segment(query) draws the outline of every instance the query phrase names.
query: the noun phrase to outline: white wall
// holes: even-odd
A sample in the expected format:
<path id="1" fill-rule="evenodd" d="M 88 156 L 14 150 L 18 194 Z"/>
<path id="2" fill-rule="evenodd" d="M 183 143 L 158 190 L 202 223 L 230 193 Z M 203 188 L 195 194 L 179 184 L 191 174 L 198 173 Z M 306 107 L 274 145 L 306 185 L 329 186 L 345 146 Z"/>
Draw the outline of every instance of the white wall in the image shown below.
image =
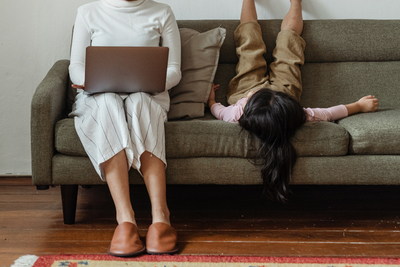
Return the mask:
<path id="1" fill-rule="evenodd" d="M 69 58 L 69 49 L 71 30 L 75 17 L 77 7 L 93 0 L 2 0 L 2 6 L 0 12 L 0 86 L 1 93 L 0 104 L 0 175 L 25 175 L 31 173 L 30 158 L 30 102 L 36 87 L 56 60 Z M 400 0 L 303 0 L 304 14 L 304 19 L 400 19 Z M 239 19 L 242 0 L 158 0 L 170 5 L 174 11 L 177 19 Z M 289 8 L 289 0 L 256 0 L 260 19 L 282 19 Z"/>

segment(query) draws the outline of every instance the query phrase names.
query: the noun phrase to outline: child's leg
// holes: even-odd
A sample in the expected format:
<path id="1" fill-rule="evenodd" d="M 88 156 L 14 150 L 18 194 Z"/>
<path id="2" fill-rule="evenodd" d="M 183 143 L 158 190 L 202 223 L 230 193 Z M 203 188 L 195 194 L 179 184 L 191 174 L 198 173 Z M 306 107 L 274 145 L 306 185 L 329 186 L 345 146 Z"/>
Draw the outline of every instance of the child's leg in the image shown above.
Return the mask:
<path id="1" fill-rule="evenodd" d="M 272 88 L 278 91 L 283 91 L 298 100 L 299 100 L 302 92 L 302 86 L 300 66 L 304 65 L 304 57 L 305 41 L 300 36 L 303 29 L 303 24 L 301 0 L 291 0 L 291 6 L 289 11 L 282 22 L 281 31 L 278 35 L 276 43 L 276 47 L 273 53 L 274 61 L 270 66 L 270 80 Z"/>
<path id="2" fill-rule="evenodd" d="M 301 4 L 302 0 L 291 0 L 291 5 L 289 11 L 285 17 L 284 18 L 281 25 L 281 31 L 287 30 L 291 30 L 295 31 L 298 35 L 301 35 L 303 28 L 302 5 L 301 7 Z"/>
<path id="3" fill-rule="evenodd" d="M 266 47 L 262 38 L 261 29 L 257 21 L 257 14 L 254 0 L 243 0 L 240 23 L 235 32 L 235 38 L 236 50 L 239 60 L 236 69 L 236 75 L 229 84 L 227 91 L 228 104 L 234 104 L 243 97 L 245 97 L 249 91 L 251 89 L 266 82 L 268 79 L 265 75 L 267 71 L 267 64 L 263 56 L 266 51 Z"/>
<path id="4" fill-rule="evenodd" d="M 240 22 L 241 24 L 249 21 L 253 21 L 257 22 L 257 14 L 254 0 L 243 0 L 241 14 Z"/>

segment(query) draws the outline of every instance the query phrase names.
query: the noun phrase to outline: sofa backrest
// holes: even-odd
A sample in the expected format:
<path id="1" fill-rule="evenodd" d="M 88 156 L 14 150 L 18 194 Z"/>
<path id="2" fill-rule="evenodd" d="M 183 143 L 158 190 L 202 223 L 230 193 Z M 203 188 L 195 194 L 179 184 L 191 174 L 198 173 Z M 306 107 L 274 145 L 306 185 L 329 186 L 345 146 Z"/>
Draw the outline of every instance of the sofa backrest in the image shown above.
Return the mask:
<path id="1" fill-rule="evenodd" d="M 304 28 L 302 36 L 307 43 L 305 53 L 306 62 L 302 69 L 303 91 L 301 102 L 306 107 L 326 107 L 339 104 L 345 104 L 356 101 L 364 95 L 372 94 L 379 98 L 381 108 L 400 108 L 400 20 L 309 20 L 304 22 Z M 240 24 L 238 20 L 182 20 L 177 22 L 180 28 L 191 28 L 203 32 L 221 26 L 227 30 L 227 35 L 221 50 L 218 70 L 214 81 L 221 84 L 221 89 L 217 91 L 216 100 L 226 105 L 226 88 L 231 78 L 234 77 L 237 60 L 233 35 L 235 28 Z M 269 64 L 272 60 L 272 52 L 275 46 L 276 37 L 280 29 L 281 20 L 259 20 L 267 50 L 265 57 Z"/>

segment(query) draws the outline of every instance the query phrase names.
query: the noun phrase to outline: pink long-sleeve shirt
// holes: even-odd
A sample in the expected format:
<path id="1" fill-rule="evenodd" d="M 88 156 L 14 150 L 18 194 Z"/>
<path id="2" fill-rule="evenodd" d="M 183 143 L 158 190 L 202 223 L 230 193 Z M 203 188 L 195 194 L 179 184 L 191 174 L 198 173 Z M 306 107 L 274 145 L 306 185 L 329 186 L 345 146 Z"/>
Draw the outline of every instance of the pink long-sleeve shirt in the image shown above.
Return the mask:
<path id="1" fill-rule="evenodd" d="M 307 122 L 318 121 L 334 121 L 348 116 L 348 112 L 347 108 L 343 105 L 339 105 L 328 108 L 303 108 L 307 116 Z M 226 107 L 219 103 L 212 104 L 211 111 L 212 113 L 217 119 L 232 123 L 237 123 L 243 113 L 243 106 L 247 98 L 242 98 L 235 104 Z"/>

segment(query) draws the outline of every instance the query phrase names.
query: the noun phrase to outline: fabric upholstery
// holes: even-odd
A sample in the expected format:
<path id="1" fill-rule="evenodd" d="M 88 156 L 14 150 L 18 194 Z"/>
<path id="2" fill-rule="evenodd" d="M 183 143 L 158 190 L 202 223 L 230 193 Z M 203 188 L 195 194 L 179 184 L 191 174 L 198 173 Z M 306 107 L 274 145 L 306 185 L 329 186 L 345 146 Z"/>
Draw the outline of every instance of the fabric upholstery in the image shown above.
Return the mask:
<path id="1" fill-rule="evenodd" d="M 349 136 L 344 128 L 334 123 L 326 122 L 310 122 L 303 125 L 296 133 L 292 141 L 293 144 L 299 157 L 308 156 L 342 156 L 348 154 Z"/>
<path id="2" fill-rule="evenodd" d="M 400 185 L 400 179 L 399 175 L 400 171 L 400 156 L 394 155 L 350 155 L 341 157 L 300 157 L 295 166 L 292 184 L 327 185 Z"/>
<path id="3" fill-rule="evenodd" d="M 303 87 L 303 93 L 301 99 L 301 104 L 305 107 L 319 107 L 323 108 L 339 104 L 346 104 L 354 102 L 366 95 L 375 95 L 380 101 L 380 109 L 393 108 L 400 108 L 400 74 L 400 61 L 393 61 L 391 62 L 355 62 L 325 63 L 307 63 L 302 67 Z"/>
<path id="4" fill-rule="evenodd" d="M 302 36 L 306 40 L 305 64 L 302 68 L 303 92 L 301 102 L 304 107 L 324 107 L 356 101 L 364 95 L 373 94 L 380 100 L 380 109 L 377 113 L 359 114 L 341 120 L 337 123 L 310 123 L 303 126 L 296 134 L 292 142 L 300 155 L 294 169 L 293 184 L 400 184 L 399 128 L 400 92 L 400 53 L 398 37 L 400 32 L 400 20 L 387 21 L 381 20 L 313 20 L 304 22 L 304 30 Z M 218 121 L 206 109 L 205 116 L 194 120 L 172 121 L 166 123 L 167 167 L 167 183 L 180 184 L 261 184 L 259 169 L 250 162 L 252 145 L 244 134 L 239 135 L 240 128 L 235 125 Z M 38 185 L 65 184 L 104 184 L 96 174 L 80 143 L 75 131 L 72 119 L 65 119 L 72 102 L 67 103 L 68 83 L 68 60 L 57 61 L 37 88 L 32 100 L 31 124 L 32 172 L 33 183 Z M 238 20 L 194 20 L 177 22 L 181 28 L 189 28 L 204 32 L 220 27 L 226 28 L 226 38 L 220 50 L 219 64 L 214 81 L 222 86 L 216 93 L 216 100 L 226 105 L 226 88 L 235 71 L 237 60 L 233 36 Z M 266 59 L 271 62 L 275 39 L 280 27 L 281 20 L 260 20 L 262 31 L 267 48 Z M 131 183 L 144 183 L 137 171 L 130 170 Z"/>
<path id="5" fill-rule="evenodd" d="M 339 125 L 345 128 L 348 132 L 350 136 L 350 142 L 349 153 L 361 155 L 400 155 L 400 109 L 396 109 L 394 110 L 379 110 L 373 113 L 365 113 L 359 114 L 340 120 Z"/>
<path id="6" fill-rule="evenodd" d="M 168 115 L 168 119 L 195 118 L 204 116 L 204 106 L 207 102 L 208 98 L 214 79 L 219 60 L 220 50 L 225 38 L 226 32 L 224 28 L 218 28 L 202 33 L 192 29 L 184 28 L 180 30 L 182 55 L 181 64 L 182 78 L 178 85 L 170 90 L 171 105 Z"/>
<path id="7" fill-rule="evenodd" d="M 303 32 L 301 36 L 305 39 L 307 45 L 305 53 L 306 63 L 339 62 L 393 61 L 400 61 L 400 52 L 397 38 L 400 34 L 400 20 L 305 20 Z M 221 51 L 220 63 L 237 63 L 237 59 L 235 53 L 235 46 L 233 42 L 233 32 L 239 24 L 239 20 L 182 20 L 178 22 L 178 26 L 195 29 L 201 31 L 206 31 L 211 29 L 218 25 L 226 29 L 227 33 L 226 40 Z M 266 43 L 267 49 L 266 57 L 268 62 L 272 62 L 272 51 L 275 46 L 276 37 L 279 33 L 282 20 L 259 20 L 262 30 L 263 38 Z"/>
<path id="8" fill-rule="evenodd" d="M 395 185 L 400 183 L 398 175 L 400 172 L 400 156 L 372 156 L 364 155 L 360 156 L 352 155 L 354 156 L 332 157 L 300 157 L 295 166 L 292 184 L 331 185 L 341 185 L 345 184 L 352 185 Z M 203 157 L 201 158 L 191 158 L 169 159 L 166 171 L 168 184 L 215 184 L 219 185 L 230 184 L 247 185 L 258 184 L 262 184 L 259 167 L 252 164 L 249 160 L 232 157 Z M 97 175 L 88 158 L 86 157 L 75 157 L 58 154 L 53 159 L 53 184 L 105 184 Z M 143 184 L 143 180 L 136 170 L 131 169 L 129 173 L 131 184 Z"/>
<path id="9" fill-rule="evenodd" d="M 248 138 L 246 132 L 241 132 L 240 126 L 214 119 L 209 120 L 174 121 L 165 123 L 166 139 L 166 152 L 167 159 L 178 158 L 203 157 L 233 157 L 250 158 L 254 157 L 253 147 L 257 147 Z M 341 156 L 347 154 L 349 138 L 345 129 L 333 123 L 322 122 L 324 123 L 307 123 L 298 131 L 293 139 L 293 143 L 299 156 Z M 55 147 L 58 152 L 67 155 L 78 156 L 82 157 L 87 156 L 81 143 L 75 131 L 73 119 L 64 119 L 57 123 L 55 131 Z"/>
<path id="10" fill-rule="evenodd" d="M 41 185 L 46 185 L 51 184 L 51 173 L 52 167 L 51 163 L 54 152 L 54 128 L 57 121 L 65 117 L 66 93 L 66 88 L 68 77 L 68 69 L 69 61 L 65 60 L 61 60 L 56 62 L 39 85 L 33 96 L 31 104 L 31 147 L 32 169 L 32 176 L 34 184 Z"/>

